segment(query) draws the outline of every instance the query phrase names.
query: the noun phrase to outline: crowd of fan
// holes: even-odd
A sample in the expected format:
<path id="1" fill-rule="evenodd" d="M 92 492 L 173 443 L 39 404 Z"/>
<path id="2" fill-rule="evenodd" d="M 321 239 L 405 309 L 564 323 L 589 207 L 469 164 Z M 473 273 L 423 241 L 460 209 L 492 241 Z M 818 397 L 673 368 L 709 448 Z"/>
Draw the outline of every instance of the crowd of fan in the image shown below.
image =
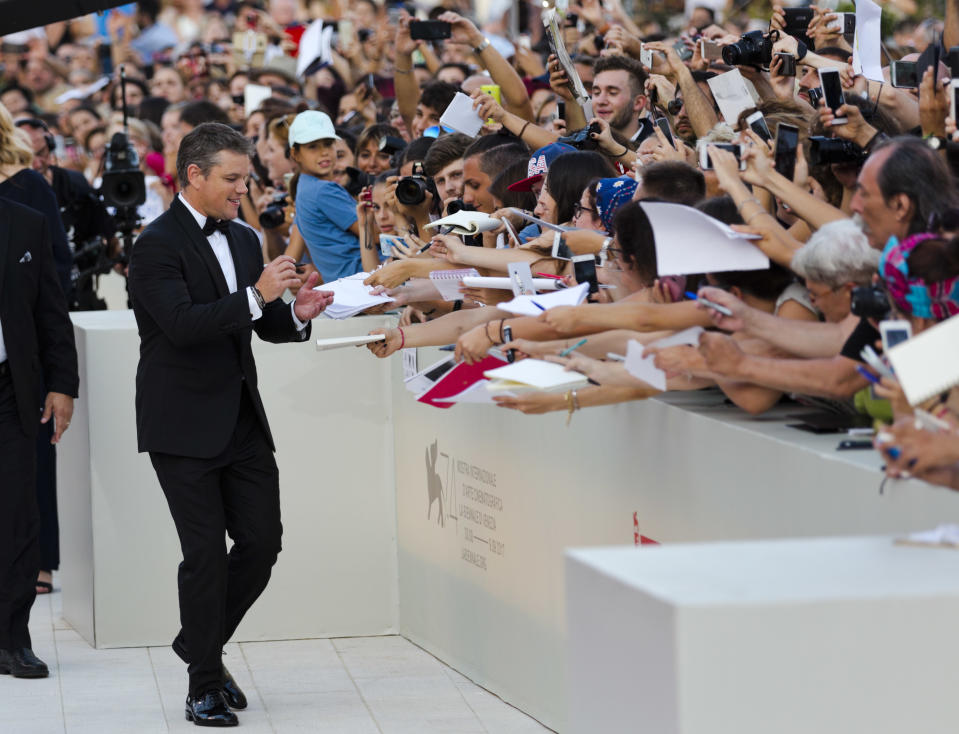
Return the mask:
<path id="1" fill-rule="evenodd" d="M 889 424 L 879 445 L 891 476 L 912 475 L 959 489 L 959 404 L 953 390 L 921 406 L 953 427 L 934 431 L 919 425 L 894 378 L 872 386 L 860 369 L 864 345 L 880 350 L 877 322 L 885 317 L 909 320 L 914 334 L 959 313 L 959 206 L 952 146 L 959 138 L 950 111 L 950 65 L 919 69 L 916 89 L 895 86 L 854 73 L 850 37 L 834 29 L 834 12 L 814 6 L 808 28 L 794 37 L 783 10 L 729 4 L 726 12 L 657 4 L 629 13 L 618 0 L 584 0 L 566 15 L 562 40 L 591 99 L 592 117 L 587 118 L 562 65 L 549 48 L 537 3 L 516 4 L 518 16 L 471 21 L 470 8 L 456 0 L 428 9 L 358 0 L 342 7 L 334 2 L 201 0 L 143 1 L 130 6 L 4 39 L 1 100 L 33 144 L 35 169 L 45 174 L 52 165 L 80 172 L 96 187 L 108 142 L 122 126 L 123 102 L 149 193 L 139 212 L 143 225 L 164 210 L 177 190 L 175 159 L 181 137 L 201 122 L 224 121 L 254 139 L 257 152 L 241 217 L 261 234 L 265 262 L 285 253 L 328 282 L 360 272 L 403 308 L 399 325 L 369 347 L 380 358 L 405 347 L 456 344 L 456 357 L 473 363 L 495 348 L 558 361 L 588 376 L 596 385 L 562 394 L 532 393 L 496 398 L 499 405 L 532 414 L 645 399 L 658 392 L 605 356 L 695 325 L 707 328 L 697 345 L 652 349 L 672 391 L 716 387 L 745 412 L 762 413 L 788 397 L 846 412 L 861 411 Z M 435 270 L 475 267 L 482 275 L 506 274 L 509 263 L 528 262 L 534 271 L 574 282 L 569 261 L 553 257 L 554 236 L 515 214 L 526 209 L 545 222 L 573 227 L 562 238 L 572 254 L 595 254 L 600 289 L 587 303 L 520 318 L 495 307 L 513 292 L 465 287 L 461 301 L 441 300 L 428 275 Z M 750 235 L 772 263 L 768 270 L 659 277 L 656 238 L 641 201 L 683 203 Z M 959 47 L 959 2 L 947 0 L 942 21 L 909 19 L 938 13 L 907 0 L 895 0 L 883 8 L 887 60 L 914 60 L 930 46 Z M 756 107 L 725 120 L 707 81 L 738 67 L 755 95 Z M 505 220 L 501 228 L 470 238 L 432 234 L 428 222 L 462 208 Z M 768 35 L 772 63 L 732 67 L 706 50 L 731 46 L 756 30 Z M 307 24 L 320 17 L 335 26 L 332 52 L 297 75 L 297 50 Z M 458 91 L 468 94 L 485 125 L 475 139 L 446 130 L 439 119 Z M 787 177 L 773 154 L 780 124 L 798 127 L 799 145 Z M 839 69 L 845 106 L 830 110 L 819 96 L 819 69 Z M 435 42 L 411 38 L 413 16 L 449 23 L 450 37 Z M 857 287 L 888 303 L 888 317 L 854 308 Z M 773 141 L 766 141 L 745 120 L 761 111 Z M 683 296 L 689 290 L 726 309 L 729 316 Z M 589 340 L 568 357 L 556 356 L 586 336 Z M 717 143 L 740 143 L 740 159 Z M 399 238 L 384 252 L 380 234 Z M 99 90 L 91 86 L 106 73 L 111 82 Z M 265 99 L 255 100 L 250 91 L 266 87 Z M 703 145 L 712 163 L 703 171 Z M 670 134 L 653 121 L 665 117 Z M 124 89 L 115 70 L 124 66 Z"/>

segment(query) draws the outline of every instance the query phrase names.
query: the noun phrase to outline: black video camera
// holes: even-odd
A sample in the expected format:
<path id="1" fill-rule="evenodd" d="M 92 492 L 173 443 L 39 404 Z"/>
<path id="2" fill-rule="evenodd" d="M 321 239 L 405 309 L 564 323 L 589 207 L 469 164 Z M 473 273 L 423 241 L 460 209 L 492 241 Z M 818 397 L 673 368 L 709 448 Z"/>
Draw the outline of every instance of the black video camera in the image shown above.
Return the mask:
<path id="1" fill-rule="evenodd" d="M 434 180 L 430 177 L 426 176 L 423 170 L 422 162 L 415 162 L 412 175 L 401 178 L 397 183 L 395 194 L 398 202 L 407 206 L 418 206 L 426 200 L 427 192 L 432 195 L 434 204 L 439 201 L 439 195 Z"/>
<path id="2" fill-rule="evenodd" d="M 861 164 L 867 156 L 861 147 L 850 141 L 838 138 L 833 138 L 821 136 L 810 136 L 808 139 L 810 144 L 809 161 L 812 166 L 823 164 Z"/>
<path id="3" fill-rule="evenodd" d="M 589 136 L 593 133 L 599 134 L 601 129 L 598 123 L 593 123 L 586 127 L 576 131 L 567 136 L 559 138 L 558 142 L 568 144 L 582 151 L 589 151 L 598 149 L 599 145 L 597 141 Z"/>
<path id="4" fill-rule="evenodd" d="M 126 207 L 135 207 L 145 203 L 146 197 L 145 180 L 144 175 L 139 168 L 139 160 L 135 149 L 124 132 L 116 132 L 113 137 L 106 151 L 105 168 L 100 191 L 105 203 L 118 209 Z"/>
<path id="5" fill-rule="evenodd" d="M 742 35 L 739 41 L 722 48 L 722 58 L 725 63 L 732 66 L 753 66 L 768 69 L 772 59 L 773 45 L 779 38 L 778 30 L 765 34 L 759 30 L 755 30 Z"/>
<path id="6" fill-rule="evenodd" d="M 288 202 L 288 198 L 286 192 L 278 192 L 274 194 L 272 202 L 263 211 L 258 218 L 260 225 L 265 229 L 274 229 L 280 227 L 285 221 L 286 216 L 285 209 Z"/>
<path id="7" fill-rule="evenodd" d="M 868 286 L 857 286 L 852 291 L 850 308 L 852 313 L 860 317 L 881 320 L 885 319 L 891 310 L 887 295 L 881 287 L 874 285 Z"/>

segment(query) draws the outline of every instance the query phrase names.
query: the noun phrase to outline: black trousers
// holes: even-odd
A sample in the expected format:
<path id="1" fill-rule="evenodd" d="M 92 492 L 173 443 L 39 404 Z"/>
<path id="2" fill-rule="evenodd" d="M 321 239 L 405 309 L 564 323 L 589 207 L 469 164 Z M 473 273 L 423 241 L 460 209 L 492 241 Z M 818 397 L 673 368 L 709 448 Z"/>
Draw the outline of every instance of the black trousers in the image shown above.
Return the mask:
<path id="1" fill-rule="evenodd" d="M 41 425 L 36 441 L 36 490 L 40 519 L 39 547 L 40 551 L 40 570 L 50 571 L 58 569 L 60 560 L 57 503 L 56 446 L 50 442 L 54 434 L 54 420 Z"/>
<path id="2" fill-rule="evenodd" d="M 39 569 L 39 515 L 37 507 L 35 480 L 36 462 L 35 439 L 24 434 L 17 408 L 12 381 L 4 366 L 0 371 L 0 648 L 9 650 L 32 646 L 28 629 L 29 614 L 36 595 L 36 582 Z"/>
<path id="3" fill-rule="evenodd" d="M 188 665 L 190 695 L 199 695 L 222 684 L 222 650 L 249 608 L 265 589 L 281 546 L 278 470 L 270 447 L 244 385 L 239 414 L 233 437 L 223 453 L 212 459 L 198 459 L 151 452 L 150 457 L 167 500 L 179 537 L 183 558 L 179 566 L 178 583 L 181 629 L 172 646 Z M 225 533 L 234 543 L 227 553 Z"/>

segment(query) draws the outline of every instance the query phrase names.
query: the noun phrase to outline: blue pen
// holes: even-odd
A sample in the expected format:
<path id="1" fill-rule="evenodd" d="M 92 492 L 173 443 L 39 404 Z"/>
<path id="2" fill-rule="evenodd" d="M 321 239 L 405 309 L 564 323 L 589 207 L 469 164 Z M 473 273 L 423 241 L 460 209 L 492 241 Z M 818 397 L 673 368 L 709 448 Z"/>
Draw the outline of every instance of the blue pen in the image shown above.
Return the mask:
<path id="1" fill-rule="evenodd" d="M 699 296 L 695 293 L 687 291 L 685 294 L 690 300 L 696 300 L 700 302 L 704 305 L 718 312 L 727 316 L 733 316 L 732 312 L 726 307 Z"/>
<path id="2" fill-rule="evenodd" d="M 530 300 L 532 301 L 530 302 L 535 306 L 542 311 L 548 310 L 540 304 L 535 301 Z"/>
<path id="3" fill-rule="evenodd" d="M 560 352 L 559 357 L 565 357 L 574 351 L 582 346 L 587 343 L 587 339 L 585 337 L 575 344 L 567 348 Z"/>
<path id="4" fill-rule="evenodd" d="M 871 383 L 875 385 L 880 384 L 881 380 L 870 372 L 862 367 L 861 365 L 857 365 L 856 368 L 857 372 L 865 378 Z"/>

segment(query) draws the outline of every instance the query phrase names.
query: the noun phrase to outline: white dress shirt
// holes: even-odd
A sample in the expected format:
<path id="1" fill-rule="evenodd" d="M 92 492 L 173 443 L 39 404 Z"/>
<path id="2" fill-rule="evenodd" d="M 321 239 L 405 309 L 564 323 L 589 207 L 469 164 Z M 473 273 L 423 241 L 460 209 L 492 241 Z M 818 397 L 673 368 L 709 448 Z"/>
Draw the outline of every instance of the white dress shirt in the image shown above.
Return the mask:
<path id="1" fill-rule="evenodd" d="M 235 267 L 227 238 L 225 234 L 219 230 L 215 230 L 207 239 L 221 268 L 229 290 L 231 294 L 237 292 L 237 284 Z M 248 286 L 246 291 L 250 313 L 253 321 L 262 317 L 262 312 L 253 293 L 253 286 Z M 180 200 L 195 219 L 201 230 L 206 225 L 207 217 L 196 210 L 180 192 L 178 196 Z M 295 315 L 295 302 L 291 302 L 290 306 L 293 320 L 299 332 L 307 325 Z M 0 346 L 2 346 L 2 339 L 0 339 Z"/>
<path id="2" fill-rule="evenodd" d="M 0 322 L 0 363 L 1 363 L 7 360 L 7 353 L 3 336 L 2 327 L 2 322 Z"/>

